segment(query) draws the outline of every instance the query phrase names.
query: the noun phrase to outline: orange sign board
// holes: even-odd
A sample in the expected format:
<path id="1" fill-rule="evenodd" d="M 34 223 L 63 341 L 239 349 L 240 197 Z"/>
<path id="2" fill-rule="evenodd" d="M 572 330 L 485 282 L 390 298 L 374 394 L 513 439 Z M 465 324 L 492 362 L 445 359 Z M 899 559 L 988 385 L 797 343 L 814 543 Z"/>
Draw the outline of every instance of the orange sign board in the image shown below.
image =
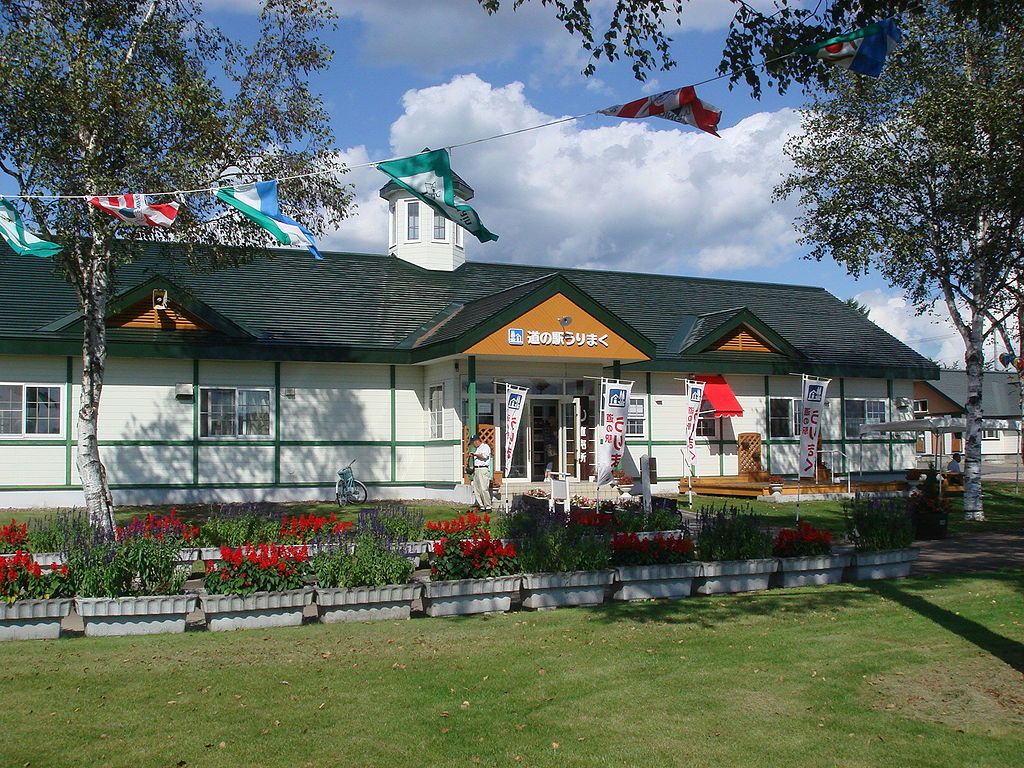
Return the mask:
<path id="1" fill-rule="evenodd" d="M 562 294 L 558 293 L 529 310 L 522 315 L 466 350 L 468 354 L 569 358 L 632 360 L 646 360 L 650 358 Z"/>

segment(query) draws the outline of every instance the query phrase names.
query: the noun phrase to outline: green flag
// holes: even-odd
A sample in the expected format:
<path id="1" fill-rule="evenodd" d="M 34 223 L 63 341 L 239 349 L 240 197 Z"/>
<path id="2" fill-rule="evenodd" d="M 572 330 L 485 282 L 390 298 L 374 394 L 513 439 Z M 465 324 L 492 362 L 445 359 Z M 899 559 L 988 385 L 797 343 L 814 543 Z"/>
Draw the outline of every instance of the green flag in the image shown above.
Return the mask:
<path id="1" fill-rule="evenodd" d="M 476 211 L 468 205 L 456 204 L 448 150 L 440 149 L 377 164 L 377 168 L 390 177 L 398 184 L 443 216 L 462 226 L 482 242 L 497 240 L 498 236 L 488 231 L 482 224 Z"/>
<path id="2" fill-rule="evenodd" d="M 0 198 L 0 233 L 13 251 L 21 255 L 35 255 L 43 258 L 53 256 L 61 251 L 62 247 L 54 243 L 42 240 L 26 230 L 21 217 L 16 208 L 8 201 Z"/>

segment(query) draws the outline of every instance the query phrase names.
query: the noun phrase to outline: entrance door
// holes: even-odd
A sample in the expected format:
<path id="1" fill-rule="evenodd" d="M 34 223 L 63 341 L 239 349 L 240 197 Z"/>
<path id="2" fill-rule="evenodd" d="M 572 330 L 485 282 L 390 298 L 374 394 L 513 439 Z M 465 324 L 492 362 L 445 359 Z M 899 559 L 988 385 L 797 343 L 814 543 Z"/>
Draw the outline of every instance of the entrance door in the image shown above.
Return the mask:
<path id="1" fill-rule="evenodd" d="M 551 399 L 531 399 L 528 404 L 530 409 L 530 446 L 531 450 L 530 463 L 530 481 L 539 482 L 544 480 L 548 472 L 560 472 L 563 465 L 560 454 L 559 401 Z"/>

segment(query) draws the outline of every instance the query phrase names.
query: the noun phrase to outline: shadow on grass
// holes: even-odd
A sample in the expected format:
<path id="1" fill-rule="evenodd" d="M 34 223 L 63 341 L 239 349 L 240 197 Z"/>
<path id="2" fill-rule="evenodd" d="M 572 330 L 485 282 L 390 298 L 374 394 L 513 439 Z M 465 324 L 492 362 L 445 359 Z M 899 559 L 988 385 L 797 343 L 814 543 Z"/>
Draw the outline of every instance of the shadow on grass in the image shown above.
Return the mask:
<path id="1" fill-rule="evenodd" d="M 956 613 L 942 608 L 917 595 L 909 593 L 896 584 L 885 581 L 872 581 L 863 585 L 873 593 L 896 602 L 966 640 L 982 650 L 1001 660 L 1019 672 L 1024 673 L 1024 644 L 1001 635 L 974 621 Z"/>
<path id="2" fill-rule="evenodd" d="M 744 618 L 782 614 L 793 616 L 847 609 L 875 600 L 875 596 L 865 590 L 849 590 L 818 589 L 809 591 L 791 592 L 786 590 L 702 596 L 683 600 L 661 600 L 633 603 L 605 603 L 589 608 L 599 616 L 598 621 L 610 623 L 628 621 L 647 623 L 687 624 L 710 629 Z"/>

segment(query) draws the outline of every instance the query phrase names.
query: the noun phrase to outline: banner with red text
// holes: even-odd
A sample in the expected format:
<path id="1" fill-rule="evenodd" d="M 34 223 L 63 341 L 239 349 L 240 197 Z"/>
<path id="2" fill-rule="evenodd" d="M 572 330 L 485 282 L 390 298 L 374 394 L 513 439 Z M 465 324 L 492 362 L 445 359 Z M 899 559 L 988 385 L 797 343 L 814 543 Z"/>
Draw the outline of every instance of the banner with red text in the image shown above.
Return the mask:
<path id="1" fill-rule="evenodd" d="M 631 389 L 633 382 L 613 380 L 602 380 L 602 396 L 601 419 L 598 430 L 599 442 L 597 449 L 596 473 L 598 487 L 610 484 L 613 478 L 613 472 L 621 460 L 625 449 L 625 437 Z"/>
<path id="2" fill-rule="evenodd" d="M 506 406 L 505 429 L 506 444 L 505 449 L 505 458 L 503 469 L 507 477 L 511 463 L 524 408 L 527 388 L 506 383 Z"/>
<path id="3" fill-rule="evenodd" d="M 705 381 L 686 380 L 686 413 L 684 431 L 687 445 L 683 452 L 684 462 L 684 476 L 697 476 L 696 467 L 696 430 L 700 417 L 700 409 L 703 399 Z"/>
<path id="4" fill-rule="evenodd" d="M 818 458 L 818 443 L 821 431 L 821 417 L 827 389 L 830 379 L 821 379 L 805 376 L 803 380 L 803 393 L 801 405 L 801 437 L 799 459 L 799 478 L 815 478 Z"/>

